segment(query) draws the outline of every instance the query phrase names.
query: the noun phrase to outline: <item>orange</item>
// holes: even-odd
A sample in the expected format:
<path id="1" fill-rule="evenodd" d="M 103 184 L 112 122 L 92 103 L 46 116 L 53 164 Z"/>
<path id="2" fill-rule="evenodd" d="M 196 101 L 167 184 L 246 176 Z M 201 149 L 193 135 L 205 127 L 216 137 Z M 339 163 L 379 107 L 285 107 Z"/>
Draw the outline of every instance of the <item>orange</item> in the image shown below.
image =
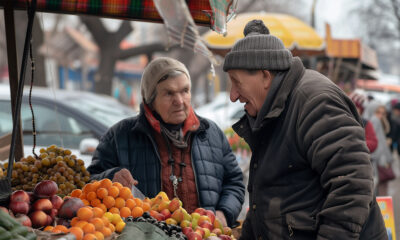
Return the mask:
<path id="1" fill-rule="evenodd" d="M 90 192 L 86 194 L 86 199 L 89 201 L 91 201 L 97 198 L 97 196 L 96 192 Z"/>
<path id="2" fill-rule="evenodd" d="M 93 212 L 91 208 L 87 207 L 83 207 L 78 210 L 77 215 L 78 216 L 80 220 L 84 220 L 86 221 L 90 220 L 93 216 Z"/>
<path id="3" fill-rule="evenodd" d="M 86 194 L 87 193 L 91 191 L 92 185 L 93 184 L 89 183 L 87 184 L 82 188 L 82 192 Z"/>
<path id="4" fill-rule="evenodd" d="M 111 228 L 105 227 L 100 231 L 103 233 L 104 237 L 107 237 L 111 235 L 112 233 L 110 229 Z"/>
<path id="5" fill-rule="evenodd" d="M 136 202 L 132 199 L 127 199 L 125 203 L 125 206 L 131 209 L 132 209 L 136 206 Z"/>
<path id="6" fill-rule="evenodd" d="M 108 218 L 104 216 L 102 217 L 101 218 L 104 224 L 104 226 L 108 226 L 108 225 L 110 222 Z"/>
<path id="7" fill-rule="evenodd" d="M 100 187 L 101 183 L 99 181 L 96 181 L 92 182 L 92 184 L 91 191 L 96 192 L 99 187 Z"/>
<path id="8" fill-rule="evenodd" d="M 144 212 L 149 211 L 151 207 L 150 203 L 146 202 L 143 202 L 142 204 L 142 208 Z"/>
<path id="9" fill-rule="evenodd" d="M 122 221 L 123 221 L 120 215 L 118 214 L 113 214 L 113 217 L 112 224 L 116 225 L 118 223 Z"/>
<path id="10" fill-rule="evenodd" d="M 113 182 L 113 184 L 111 185 L 118 187 L 119 191 L 120 190 L 124 187 L 123 186 L 121 183 L 117 182 Z"/>
<path id="11" fill-rule="evenodd" d="M 122 198 L 119 197 L 115 199 L 115 207 L 119 208 L 119 209 L 123 207 L 125 207 L 125 200 Z"/>
<path id="12" fill-rule="evenodd" d="M 94 233 L 95 231 L 95 227 L 92 223 L 88 223 L 82 228 L 85 234 L 90 233 Z"/>
<path id="13" fill-rule="evenodd" d="M 97 238 L 97 240 L 104 240 L 104 236 L 102 232 L 98 231 L 97 231 L 94 233 Z"/>
<path id="14" fill-rule="evenodd" d="M 112 196 L 108 196 L 103 199 L 103 203 L 107 208 L 108 209 L 112 208 L 115 204 L 115 200 Z"/>
<path id="15" fill-rule="evenodd" d="M 69 233 L 73 234 L 74 236 L 75 234 L 76 240 L 82 240 L 83 238 L 84 233 L 82 229 L 78 227 L 72 227 L 69 229 Z"/>
<path id="16" fill-rule="evenodd" d="M 117 198 L 119 194 L 119 188 L 115 186 L 110 186 L 112 187 L 108 188 L 108 196 L 113 196 L 111 197 Z"/>
<path id="17" fill-rule="evenodd" d="M 83 229 L 83 228 L 88 222 L 87 221 L 83 221 L 81 220 L 77 222 L 74 227 L 78 227 L 82 229 Z"/>
<path id="18" fill-rule="evenodd" d="M 107 207 L 103 204 L 102 203 L 97 206 L 97 207 L 103 210 L 103 213 L 107 212 Z"/>
<path id="19" fill-rule="evenodd" d="M 142 208 L 140 207 L 134 207 L 132 210 L 132 217 L 134 217 L 134 218 L 142 216 L 143 214 L 144 213 Z"/>
<path id="20" fill-rule="evenodd" d="M 68 233 L 68 228 L 63 225 L 57 225 L 53 228 L 52 232 L 59 232 Z"/>
<path id="21" fill-rule="evenodd" d="M 78 217 L 74 217 L 74 219 L 73 217 L 70 223 L 71 226 L 75 226 L 76 224 L 79 220 L 79 218 Z"/>
<path id="22" fill-rule="evenodd" d="M 118 222 L 115 227 L 115 230 L 120 233 L 121 232 L 122 232 L 126 224 L 125 222 L 121 221 L 122 222 Z"/>
<path id="23" fill-rule="evenodd" d="M 86 199 L 86 193 L 82 192 L 80 196 L 78 197 L 83 200 L 84 199 Z"/>
<path id="24" fill-rule="evenodd" d="M 112 181 L 109 179 L 105 178 L 104 180 L 103 178 L 100 182 L 100 187 L 103 188 L 107 189 L 112 186 Z"/>
<path id="25" fill-rule="evenodd" d="M 95 235 L 91 233 L 87 234 L 85 234 L 83 240 L 97 240 L 97 239 L 96 235 Z"/>
<path id="26" fill-rule="evenodd" d="M 97 218 L 101 218 L 103 216 L 104 212 L 101 208 L 97 207 L 94 207 L 92 210 L 94 214 L 93 217 Z"/>
<path id="27" fill-rule="evenodd" d="M 126 207 L 122 207 L 120 210 L 120 216 L 126 218 L 130 216 L 131 216 L 131 212 L 130 208 Z"/>
<path id="28" fill-rule="evenodd" d="M 99 231 L 104 227 L 104 223 L 102 219 L 100 218 L 94 218 L 90 220 L 90 224 L 91 223 L 95 226 L 95 230 L 98 231 Z"/>
<path id="29" fill-rule="evenodd" d="M 98 207 L 101 203 L 102 204 L 100 199 L 96 198 L 90 201 L 90 205 L 94 207 Z"/>
<path id="30" fill-rule="evenodd" d="M 82 199 L 82 203 L 83 202 L 85 206 L 89 206 L 90 204 L 90 202 L 88 200 L 84 199 Z"/>
<path id="31" fill-rule="evenodd" d="M 142 200 L 138 198 L 134 198 L 135 203 L 136 201 L 136 206 L 138 207 L 142 207 Z"/>
<path id="32" fill-rule="evenodd" d="M 109 209 L 109 213 L 110 212 L 114 214 L 115 213 L 116 214 L 120 214 L 120 212 L 118 208 L 114 207 L 113 207 Z"/>
<path id="33" fill-rule="evenodd" d="M 82 193 L 82 190 L 78 189 L 76 189 L 71 192 L 71 197 L 75 197 L 79 198 Z"/>
<path id="34" fill-rule="evenodd" d="M 107 195 L 108 197 L 108 190 L 105 188 L 101 188 L 97 189 L 96 193 L 98 198 L 100 199 L 104 199 Z"/>
<path id="35" fill-rule="evenodd" d="M 46 226 L 43 231 L 47 231 L 51 232 L 52 231 L 54 227 L 52 226 Z"/>
<path id="36" fill-rule="evenodd" d="M 111 223 L 109 223 L 108 228 L 112 231 L 110 232 L 115 232 L 115 226 Z"/>
<path id="37" fill-rule="evenodd" d="M 119 197 L 120 197 L 126 200 L 129 199 L 132 194 L 130 189 L 127 187 L 122 187 L 124 188 L 120 189 Z"/>

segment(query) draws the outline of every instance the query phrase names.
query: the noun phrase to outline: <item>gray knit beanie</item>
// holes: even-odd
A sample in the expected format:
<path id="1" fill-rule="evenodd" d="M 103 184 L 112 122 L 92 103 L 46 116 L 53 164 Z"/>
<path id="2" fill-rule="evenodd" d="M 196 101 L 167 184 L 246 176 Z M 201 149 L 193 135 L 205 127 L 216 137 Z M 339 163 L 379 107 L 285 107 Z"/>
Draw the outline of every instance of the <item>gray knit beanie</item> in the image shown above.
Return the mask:
<path id="1" fill-rule="evenodd" d="M 252 20 L 245 26 L 244 31 L 245 37 L 237 42 L 235 44 L 229 53 L 226 55 L 224 63 L 223 70 L 226 71 L 233 69 L 260 70 L 286 70 L 290 68 L 292 60 L 292 55 L 290 51 L 284 47 L 283 42 L 278 38 L 270 34 L 268 29 L 261 20 Z"/>
<path id="2" fill-rule="evenodd" d="M 148 64 L 144 70 L 141 80 L 141 92 L 143 100 L 146 104 L 150 104 L 154 95 L 157 85 L 163 77 L 170 73 L 174 71 L 178 71 L 183 73 L 187 76 L 190 82 L 190 76 L 188 70 L 184 64 L 179 61 L 172 58 L 166 57 L 161 57 L 153 60 Z"/>

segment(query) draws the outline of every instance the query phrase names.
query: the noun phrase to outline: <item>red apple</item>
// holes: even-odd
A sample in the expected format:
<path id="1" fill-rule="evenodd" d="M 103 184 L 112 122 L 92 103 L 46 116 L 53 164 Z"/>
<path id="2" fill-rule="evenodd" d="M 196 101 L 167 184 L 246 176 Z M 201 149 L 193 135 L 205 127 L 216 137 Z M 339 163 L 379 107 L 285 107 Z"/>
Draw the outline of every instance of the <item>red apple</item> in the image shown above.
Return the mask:
<path id="1" fill-rule="evenodd" d="M 15 191 L 11 194 L 10 198 L 10 202 L 25 202 L 29 203 L 30 202 L 30 198 L 27 192 L 26 192 L 22 190 L 18 190 L 16 191 Z"/>
<path id="2" fill-rule="evenodd" d="M 161 214 L 166 218 L 164 219 L 167 219 L 171 217 L 171 212 L 167 209 L 169 208 L 164 208 L 166 209 L 161 210 L 160 213 Z"/>
<path id="3" fill-rule="evenodd" d="M 211 210 L 206 210 L 206 214 L 209 218 L 212 224 L 213 222 L 214 224 L 215 219 L 215 215 L 213 211 Z"/>
<path id="4" fill-rule="evenodd" d="M 175 198 L 171 200 L 169 204 L 168 208 L 170 212 L 173 212 L 180 208 L 180 203 L 178 198 Z"/>
<path id="5" fill-rule="evenodd" d="M 57 183 L 51 180 L 44 180 L 35 185 L 34 191 L 34 195 L 38 198 L 49 198 L 56 194 L 58 190 L 58 188 Z"/>
<path id="6" fill-rule="evenodd" d="M 196 208 L 194 212 L 199 213 L 201 215 L 206 215 L 206 210 L 203 208 L 197 208 L 197 210 Z"/>
<path id="7" fill-rule="evenodd" d="M 206 228 L 210 230 L 211 232 L 214 228 L 213 224 L 209 223 L 211 222 L 204 221 L 199 224 L 197 225 L 203 228 Z"/>
<path id="8" fill-rule="evenodd" d="M 190 232 L 187 236 L 188 240 L 202 240 L 202 237 L 199 233 L 195 232 Z"/>
<path id="9" fill-rule="evenodd" d="M 53 208 L 53 206 L 50 200 L 48 199 L 38 199 L 33 205 L 33 209 L 34 211 L 39 210 L 50 213 L 50 212 Z"/>
<path id="10" fill-rule="evenodd" d="M 56 195 L 53 195 L 50 199 L 51 202 L 53 206 L 53 208 L 58 210 L 62 205 L 63 203 L 63 199 L 60 197 Z"/>
<path id="11" fill-rule="evenodd" d="M 187 220 L 183 220 L 180 224 L 181 228 L 190 227 L 192 227 L 192 223 L 191 222 Z"/>
<path id="12" fill-rule="evenodd" d="M 52 225 L 53 221 L 54 220 L 51 216 L 47 215 L 47 219 L 46 226 L 51 225 Z"/>
<path id="13" fill-rule="evenodd" d="M 216 234 L 218 236 L 222 234 L 222 232 L 220 228 L 214 228 L 211 232 Z"/>
<path id="14" fill-rule="evenodd" d="M 178 209 L 172 213 L 171 218 L 175 219 L 178 223 L 179 223 L 184 220 L 184 212 L 180 209 Z"/>
<path id="15" fill-rule="evenodd" d="M 206 232 L 202 229 L 204 228 L 202 228 L 198 226 L 197 226 L 194 231 L 195 232 L 199 233 L 201 236 L 202 237 L 204 237 L 205 233 Z"/>
<path id="16" fill-rule="evenodd" d="M 231 237 L 227 235 L 222 234 L 218 236 L 221 240 L 231 240 Z"/>
<path id="17" fill-rule="evenodd" d="M 58 211 L 58 216 L 62 218 L 71 219 L 76 216 L 77 212 L 80 208 L 85 206 L 81 199 L 79 198 L 72 197 L 68 198 L 64 198 L 64 201 L 62 205 Z"/>
<path id="18" fill-rule="evenodd" d="M 32 227 L 32 223 L 30 218 L 26 215 L 18 215 L 16 218 L 16 220 L 24 226 L 28 227 Z"/>
<path id="19" fill-rule="evenodd" d="M 206 222 L 212 223 L 211 222 L 208 216 L 204 215 L 203 215 L 199 217 L 197 222 L 200 227 L 201 223 Z"/>
<path id="20" fill-rule="evenodd" d="M 58 213 L 58 210 L 54 208 L 52 210 L 51 208 L 50 215 L 52 218 L 53 219 L 55 219 Z"/>
<path id="21" fill-rule="evenodd" d="M 33 211 L 29 216 L 32 222 L 32 226 L 35 228 L 38 228 L 47 225 L 48 220 L 47 216 L 48 216 L 45 212 L 41 211 Z"/>
<path id="22" fill-rule="evenodd" d="M 29 210 L 30 207 L 28 202 L 22 202 L 16 201 L 18 202 L 12 201 L 9 205 L 9 207 L 14 214 L 28 214 Z"/>
<path id="23" fill-rule="evenodd" d="M 183 235 L 184 233 L 187 237 L 189 233 L 194 231 L 193 230 L 191 227 L 186 227 L 182 228 Z"/>

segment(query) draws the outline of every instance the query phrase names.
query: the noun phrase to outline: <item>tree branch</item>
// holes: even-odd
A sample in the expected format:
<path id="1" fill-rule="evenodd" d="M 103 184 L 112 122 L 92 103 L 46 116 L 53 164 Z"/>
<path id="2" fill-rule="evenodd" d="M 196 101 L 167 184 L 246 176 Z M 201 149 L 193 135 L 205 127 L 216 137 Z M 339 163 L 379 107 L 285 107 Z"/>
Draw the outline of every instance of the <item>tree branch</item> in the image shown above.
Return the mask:
<path id="1" fill-rule="evenodd" d="M 123 22 L 120 26 L 118 30 L 114 35 L 114 37 L 116 42 L 121 42 L 127 35 L 133 31 L 133 29 L 130 23 L 130 21 L 123 21 Z"/>
<path id="2" fill-rule="evenodd" d="M 125 59 L 139 55 L 144 54 L 150 54 L 155 52 L 166 51 L 166 47 L 163 44 L 159 43 L 154 43 L 152 44 L 144 45 L 130 48 L 125 50 L 121 50 L 118 56 L 118 59 L 122 60 Z"/>
<path id="3" fill-rule="evenodd" d="M 93 39 L 95 40 L 98 45 L 100 45 L 100 43 L 104 41 L 104 37 L 109 35 L 108 31 L 105 28 L 103 24 L 100 19 L 101 18 L 96 17 L 82 16 L 80 16 L 81 21 L 85 24 L 89 31 L 92 35 Z"/>

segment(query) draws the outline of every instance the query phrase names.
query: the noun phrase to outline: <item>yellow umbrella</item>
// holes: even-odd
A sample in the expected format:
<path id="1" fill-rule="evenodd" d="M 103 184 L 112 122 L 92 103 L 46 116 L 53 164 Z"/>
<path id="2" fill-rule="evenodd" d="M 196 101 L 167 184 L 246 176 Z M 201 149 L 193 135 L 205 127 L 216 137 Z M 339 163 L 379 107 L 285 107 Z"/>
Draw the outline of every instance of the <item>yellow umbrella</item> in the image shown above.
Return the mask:
<path id="1" fill-rule="evenodd" d="M 235 19 L 231 20 L 227 25 L 227 34 L 225 37 L 213 31 L 209 31 L 203 35 L 203 38 L 210 49 L 220 50 L 229 49 L 240 39 L 244 37 L 243 30 L 246 24 L 253 19 L 261 19 L 269 29 L 271 34 L 281 39 L 283 42 L 286 48 L 290 49 L 313 50 L 322 50 L 324 47 L 324 40 L 315 31 L 315 30 L 302 21 L 292 16 L 283 14 L 268 13 L 262 12 L 258 13 L 252 12 L 254 13 L 248 13 L 238 14 Z"/>

